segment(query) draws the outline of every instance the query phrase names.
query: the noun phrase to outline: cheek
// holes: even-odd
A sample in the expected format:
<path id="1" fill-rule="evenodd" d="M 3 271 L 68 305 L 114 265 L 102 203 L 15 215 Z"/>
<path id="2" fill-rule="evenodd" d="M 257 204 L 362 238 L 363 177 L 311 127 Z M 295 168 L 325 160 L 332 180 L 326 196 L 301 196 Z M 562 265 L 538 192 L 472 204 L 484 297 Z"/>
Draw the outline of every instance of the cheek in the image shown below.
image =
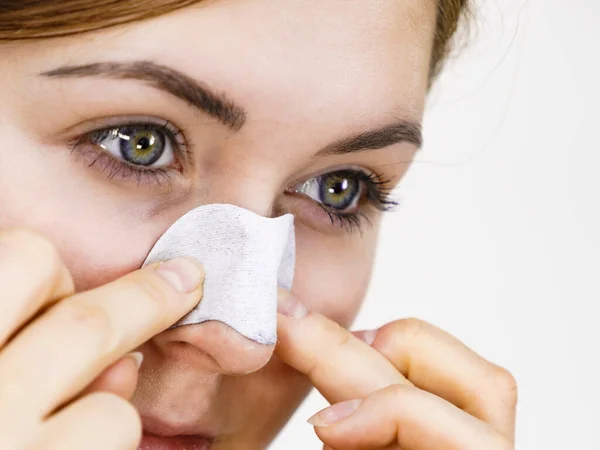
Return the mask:
<path id="1" fill-rule="evenodd" d="M 293 292 L 309 309 L 324 315 L 346 327 L 350 325 L 356 315 L 365 295 L 370 280 L 379 226 L 379 221 L 373 219 L 373 228 L 366 225 L 362 235 L 358 233 L 346 236 L 324 236 L 299 225 L 297 233 L 297 266 Z"/>
<path id="2" fill-rule="evenodd" d="M 5 141 L 11 144 L 0 147 L 0 228 L 23 227 L 36 231 L 52 240 L 72 273 L 78 290 L 85 290 L 104 284 L 140 267 L 153 244 L 168 226 L 168 222 L 161 218 L 161 224 L 151 218 L 146 212 L 133 207 L 133 202 L 124 195 L 118 195 L 107 187 L 85 179 L 85 168 L 74 166 L 68 151 L 47 151 L 29 143 L 25 139 L 10 138 L 3 129 Z"/>

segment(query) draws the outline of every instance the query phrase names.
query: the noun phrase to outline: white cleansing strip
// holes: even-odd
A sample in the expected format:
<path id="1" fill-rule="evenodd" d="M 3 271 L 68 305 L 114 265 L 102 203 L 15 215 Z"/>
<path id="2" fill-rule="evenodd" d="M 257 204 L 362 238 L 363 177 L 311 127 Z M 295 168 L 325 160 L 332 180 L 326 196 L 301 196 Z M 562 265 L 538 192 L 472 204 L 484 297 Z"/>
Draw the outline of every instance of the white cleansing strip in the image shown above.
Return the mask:
<path id="1" fill-rule="evenodd" d="M 295 267 L 295 240 L 294 217 L 290 214 L 276 218 L 267 218 L 233 205 L 218 204 L 203 206 L 192 210 L 172 225 L 158 241 L 147 257 L 144 266 L 159 261 L 163 261 L 182 256 L 192 256 L 203 264 L 206 272 L 202 299 L 197 307 L 177 323 L 175 327 L 215 320 L 226 324 L 244 336 L 258 343 L 272 345 L 276 343 L 277 315 L 277 286 L 291 291 Z"/>

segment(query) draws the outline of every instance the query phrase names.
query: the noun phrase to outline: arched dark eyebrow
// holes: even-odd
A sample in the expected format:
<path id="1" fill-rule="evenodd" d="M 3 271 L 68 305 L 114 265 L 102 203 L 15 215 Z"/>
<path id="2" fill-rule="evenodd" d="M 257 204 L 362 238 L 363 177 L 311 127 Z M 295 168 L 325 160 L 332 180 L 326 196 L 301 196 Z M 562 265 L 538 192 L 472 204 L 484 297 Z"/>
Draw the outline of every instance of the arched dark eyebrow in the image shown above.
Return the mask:
<path id="1" fill-rule="evenodd" d="M 236 131 L 242 128 L 246 121 L 247 114 L 244 109 L 237 105 L 224 94 L 213 91 L 208 86 L 193 79 L 185 74 L 166 66 L 147 61 L 135 61 L 133 62 L 104 62 L 81 65 L 66 66 L 42 73 L 39 75 L 52 78 L 107 77 L 117 79 L 127 79 L 136 80 L 148 83 L 152 87 L 165 91 L 183 100 L 190 105 L 217 119 L 225 125 Z"/>
<path id="2" fill-rule="evenodd" d="M 419 149 L 423 144 L 423 139 L 421 125 L 415 122 L 401 120 L 401 121 L 388 125 L 378 129 L 362 133 L 333 143 L 328 145 L 317 153 L 318 156 L 338 155 L 368 150 L 372 150 L 381 149 L 398 143 L 405 142 L 413 144 Z"/>
<path id="3" fill-rule="evenodd" d="M 162 90 L 181 99 L 193 107 L 204 112 L 235 131 L 239 131 L 247 121 L 247 112 L 223 93 L 216 92 L 206 85 L 175 69 L 149 61 L 142 60 L 129 62 L 103 62 L 80 65 L 63 66 L 40 74 L 40 76 L 51 78 L 70 78 L 103 77 L 136 80 L 148 83 L 151 87 Z M 382 148 L 402 142 L 408 142 L 420 147 L 422 146 L 422 135 L 420 123 L 402 120 L 378 129 L 365 132 L 331 143 L 317 153 L 318 156 L 338 155 Z"/>

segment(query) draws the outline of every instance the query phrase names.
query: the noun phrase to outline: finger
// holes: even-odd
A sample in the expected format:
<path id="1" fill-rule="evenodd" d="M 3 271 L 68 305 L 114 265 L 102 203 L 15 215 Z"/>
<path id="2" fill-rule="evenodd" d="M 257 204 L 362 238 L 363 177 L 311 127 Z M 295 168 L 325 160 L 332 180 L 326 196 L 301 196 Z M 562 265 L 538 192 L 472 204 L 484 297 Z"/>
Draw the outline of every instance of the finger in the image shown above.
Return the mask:
<path id="1" fill-rule="evenodd" d="M 53 416 L 44 424 L 38 446 L 33 448 L 41 450 L 131 450 L 136 449 L 141 439 L 141 421 L 135 408 L 128 402 L 114 395 L 106 393 L 96 393 L 87 396 L 68 406 L 59 413 Z"/>
<path id="2" fill-rule="evenodd" d="M 370 336 L 373 340 L 372 347 L 383 355 L 406 377 L 416 386 L 443 398 L 469 413 L 487 422 L 510 438 L 514 438 L 517 392 L 515 380 L 507 371 L 487 361 L 448 333 L 428 323 L 415 319 L 402 319 L 386 325 Z"/>
<path id="3" fill-rule="evenodd" d="M 319 314 L 309 313 L 302 317 L 294 313 L 299 307 L 295 299 L 288 293 L 280 292 L 280 310 L 295 317 L 279 314 L 278 323 L 278 343 L 275 351 L 284 362 L 309 377 L 310 381 L 330 403 L 356 398 L 362 398 L 379 389 L 394 384 L 405 384 L 409 383 L 387 359 L 341 326 Z"/>
<path id="4" fill-rule="evenodd" d="M 143 358 L 142 354 L 138 352 L 136 353 L 131 353 L 110 366 L 97 378 L 89 385 L 84 390 L 79 396 L 82 397 L 95 392 L 108 392 L 127 400 L 131 399 L 133 395 L 137 385 L 139 371 Z"/>
<path id="5" fill-rule="evenodd" d="M 197 304 L 201 296 L 203 272 L 199 264 L 186 257 L 163 264 L 152 265 L 99 288 L 76 295 L 59 303 L 21 332 L 0 355 L 0 405 L 3 401 L 18 402 L 19 410 L 29 415 L 33 413 L 44 416 L 79 392 L 96 378 L 103 370 L 122 356 L 174 323 Z"/>
<path id="6" fill-rule="evenodd" d="M 55 247 L 46 239 L 35 233 L 21 229 L 0 230 L 0 283 L 3 300 L 0 304 L 0 348 L 4 345 L 13 334 L 43 307 L 51 304 L 59 299 L 73 294 L 74 290 L 73 280 L 67 268 L 62 261 Z"/>
<path id="7" fill-rule="evenodd" d="M 442 449 L 481 450 L 512 450 L 512 443 L 503 435 L 484 422 L 470 415 L 438 396 L 408 385 L 394 385 L 376 392 L 364 400 L 350 401 L 334 405 L 312 417 L 309 421 L 314 424 L 317 435 L 326 445 L 337 449 L 352 450 L 379 449 L 397 446 L 405 450 L 434 450 Z"/>

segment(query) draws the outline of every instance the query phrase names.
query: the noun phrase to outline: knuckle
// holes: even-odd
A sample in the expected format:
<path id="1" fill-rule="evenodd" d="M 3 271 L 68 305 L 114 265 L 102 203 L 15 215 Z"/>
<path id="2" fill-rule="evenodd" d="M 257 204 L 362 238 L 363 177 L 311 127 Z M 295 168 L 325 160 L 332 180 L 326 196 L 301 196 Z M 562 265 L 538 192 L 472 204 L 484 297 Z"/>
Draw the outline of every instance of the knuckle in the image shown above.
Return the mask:
<path id="1" fill-rule="evenodd" d="M 350 341 L 352 334 L 340 325 L 336 324 L 332 328 L 331 332 L 334 338 L 334 344 L 338 347 L 347 345 Z"/>
<path id="2" fill-rule="evenodd" d="M 335 321 L 327 319 L 323 316 L 316 316 L 315 319 L 318 323 L 318 326 L 323 334 L 327 336 L 327 341 L 325 342 L 330 342 L 332 345 L 337 347 L 342 346 L 348 343 L 352 335 L 348 331 Z"/>
<path id="3" fill-rule="evenodd" d="M 396 398 L 401 398 L 406 396 L 411 388 L 409 386 L 402 384 L 395 384 L 393 385 L 388 387 L 384 389 L 390 395 Z"/>
<path id="4" fill-rule="evenodd" d="M 410 395 L 412 390 L 415 390 L 409 385 L 395 384 L 383 389 L 383 395 L 391 397 L 394 403 L 399 405 L 404 403 L 402 402 Z"/>
<path id="5" fill-rule="evenodd" d="M 385 325 L 379 328 L 376 333 L 376 338 L 373 347 L 381 351 L 385 349 L 390 346 L 393 346 L 398 340 L 400 333 L 400 328 L 397 321 L 390 323 Z"/>
<path id="6" fill-rule="evenodd" d="M 404 319 L 401 319 L 394 323 L 394 328 L 404 337 L 406 341 L 411 341 L 419 339 L 421 335 L 425 332 L 428 325 L 427 323 L 419 319 L 415 318 L 408 318 Z"/>
<path id="7" fill-rule="evenodd" d="M 395 384 L 382 389 L 374 394 L 373 402 L 378 404 L 390 411 L 390 416 L 393 416 L 398 423 L 402 423 L 406 420 L 414 416 L 415 405 L 417 408 L 420 402 L 419 396 L 419 391 L 411 385 L 399 384 Z M 402 442 L 407 441 L 403 434 L 407 433 L 406 427 L 397 427 L 397 441 Z"/>
<path id="8" fill-rule="evenodd" d="M 139 276 L 134 279 L 135 288 L 152 309 L 152 312 L 156 314 L 160 314 L 164 312 L 167 307 L 171 302 L 169 301 L 170 297 L 177 295 L 176 291 L 167 288 L 165 282 L 157 276 Z"/>
<path id="9" fill-rule="evenodd" d="M 311 354 L 306 356 L 305 367 L 306 372 L 309 377 L 314 377 L 322 368 L 328 355 L 335 354 L 342 347 L 348 344 L 353 335 L 347 330 L 337 323 L 321 315 L 312 313 L 304 321 L 305 328 L 310 334 L 310 338 L 314 345 L 318 347 L 316 351 Z"/>
<path id="10" fill-rule="evenodd" d="M 111 330 L 111 321 L 108 312 L 100 305 L 89 302 L 77 301 L 78 300 L 75 296 L 71 301 L 64 302 L 55 308 L 55 314 L 60 326 L 70 330 L 80 335 L 83 334 L 98 336 L 105 339 L 109 338 Z"/>

